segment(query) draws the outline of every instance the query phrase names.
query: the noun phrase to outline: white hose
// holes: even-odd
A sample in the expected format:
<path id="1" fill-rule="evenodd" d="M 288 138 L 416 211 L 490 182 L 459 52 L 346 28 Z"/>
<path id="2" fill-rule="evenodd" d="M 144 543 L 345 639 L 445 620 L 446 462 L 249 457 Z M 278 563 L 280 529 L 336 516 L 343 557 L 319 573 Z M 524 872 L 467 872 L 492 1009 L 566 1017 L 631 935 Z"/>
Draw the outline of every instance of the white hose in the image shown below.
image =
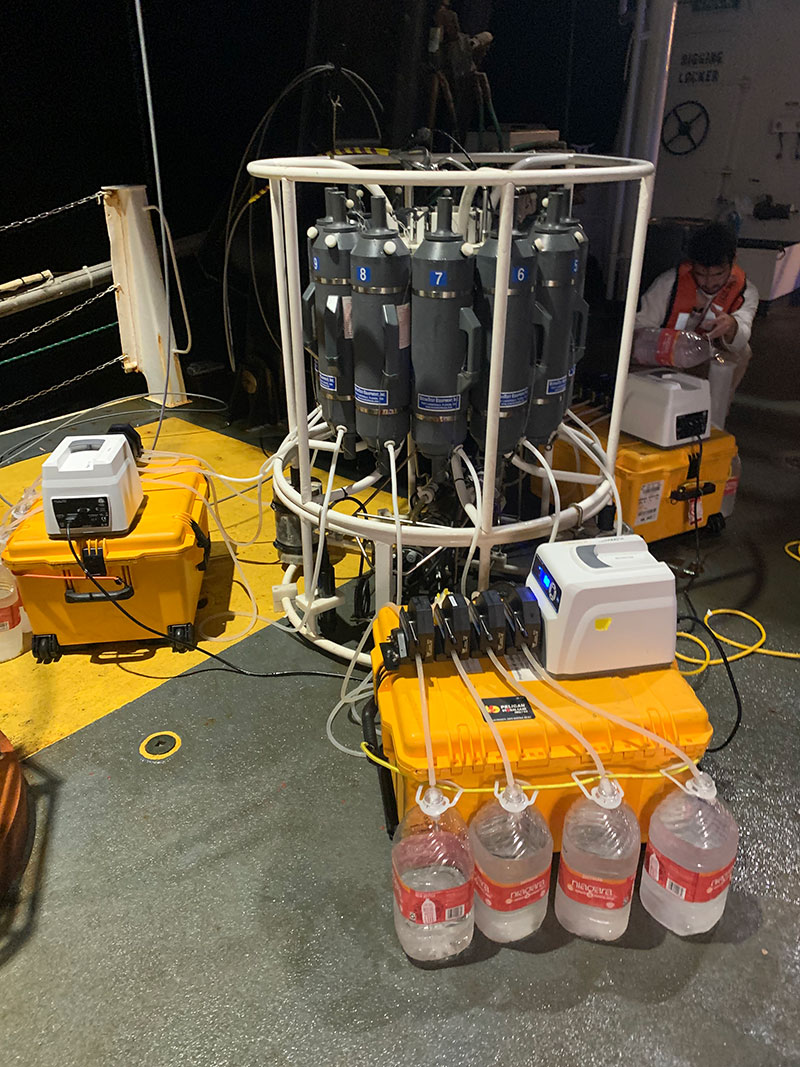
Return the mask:
<path id="1" fill-rule="evenodd" d="M 302 622 L 304 627 L 307 623 L 311 610 L 312 604 L 317 595 L 319 577 L 326 544 L 325 535 L 330 502 L 335 476 L 336 467 L 341 447 L 346 431 L 345 427 L 340 426 L 337 431 L 336 448 L 332 454 L 327 484 L 320 514 L 318 545 L 311 584 L 305 587 L 306 607 Z"/>
<path id="2" fill-rule="evenodd" d="M 423 664 L 420 655 L 416 652 L 415 659 L 419 689 L 422 723 L 426 754 L 429 787 L 436 788 L 436 779 L 429 716 L 429 710 Z"/>
<path id="3" fill-rule="evenodd" d="M 474 533 L 469 548 L 462 574 L 460 587 L 462 595 L 466 597 L 466 589 L 469 572 L 477 547 L 478 540 L 480 535 L 480 516 L 482 512 L 482 490 L 476 469 L 464 450 L 460 445 L 455 451 L 454 456 L 457 454 L 466 464 L 473 482 L 475 493 L 475 515 L 473 520 L 475 525 Z"/>
<path id="4" fill-rule="evenodd" d="M 513 790 L 515 782 L 513 772 L 507 751 L 496 725 L 483 701 L 460 661 L 456 653 L 452 651 L 451 655 L 457 670 L 491 732 L 499 753 L 503 766 L 508 788 Z"/>
<path id="5" fill-rule="evenodd" d="M 333 724 L 338 714 L 345 706 L 354 704 L 368 696 L 372 688 L 372 680 L 371 676 L 362 680 L 356 688 L 350 693 L 341 697 L 329 714 L 326 723 L 326 734 L 330 742 L 336 749 L 345 754 L 360 758 L 366 758 L 366 754 L 361 749 L 355 750 L 344 745 L 336 739 L 333 733 Z"/>
<path id="6" fill-rule="evenodd" d="M 547 706 L 526 687 L 516 680 L 513 676 L 503 665 L 493 651 L 489 648 L 488 656 L 500 674 L 509 686 L 526 699 L 530 701 L 543 715 L 576 739 L 589 755 L 595 764 L 598 773 L 601 779 L 607 778 L 607 773 L 601 758 L 596 750 L 590 743 L 574 726 L 552 709 Z M 527 648 L 522 648 L 531 661 L 535 663 Z"/>
<path id="7" fill-rule="evenodd" d="M 596 485 L 605 480 L 604 475 L 596 475 L 586 474 L 579 471 L 569 471 L 551 468 L 552 473 L 557 481 L 562 482 L 577 483 L 591 485 Z M 547 476 L 546 470 L 524 462 L 519 456 L 515 455 L 511 458 L 512 465 L 524 472 L 544 480 Z"/>
<path id="8" fill-rule="evenodd" d="M 643 736 L 660 746 L 665 747 L 688 766 L 694 777 L 699 783 L 702 779 L 702 773 L 685 751 L 647 728 L 634 723 L 599 706 L 588 702 L 579 697 L 563 686 L 544 669 L 536 660 L 526 647 L 525 652 L 535 673 L 553 689 L 558 693 L 589 711 L 602 717 L 624 728 L 629 729 Z"/>
<path id="9" fill-rule="evenodd" d="M 552 468 L 538 448 L 533 445 L 525 438 L 522 443 L 535 457 L 539 462 L 550 485 L 553 497 L 553 507 L 554 511 L 552 527 L 549 538 L 549 542 L 554 542 L 558 534 L 561 517 L 561 499 L 560 494 Z"/>
<path id="10" fill-rule="evenodd" d="M 395 523 L 396 539 L 396 602 L 399 606 L 403 601 L 403 568 L 402 545 L 402 532 L 399 503 L 396 455 L 394 442 L 388 441 L 385 446 L 389 454 L 393 510 Z"/>
<path id="11" fill-rule="evenodd" d="M 611 487 L 616 508 L 616 535 L 621 536 L 623 521 L 621 499 L 616 483 L 614 474 L 608 466 L 582 438 L 582 436 L 562 423 L 558 430 L 559 434 L 564 434 L 602 471 Z"/>

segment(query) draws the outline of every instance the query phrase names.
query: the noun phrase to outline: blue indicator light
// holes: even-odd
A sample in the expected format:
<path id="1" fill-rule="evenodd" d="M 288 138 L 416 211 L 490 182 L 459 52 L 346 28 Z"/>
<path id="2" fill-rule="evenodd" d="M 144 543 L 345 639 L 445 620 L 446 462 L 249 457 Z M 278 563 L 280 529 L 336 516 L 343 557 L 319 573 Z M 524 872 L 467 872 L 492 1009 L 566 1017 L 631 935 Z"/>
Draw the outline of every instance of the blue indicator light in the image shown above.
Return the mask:
<path id="1" fill-rule="evenodd" d="M 550 588 L 551 580 L 547 575 L 543 575 L 543 584 L 546 589 Z"/>

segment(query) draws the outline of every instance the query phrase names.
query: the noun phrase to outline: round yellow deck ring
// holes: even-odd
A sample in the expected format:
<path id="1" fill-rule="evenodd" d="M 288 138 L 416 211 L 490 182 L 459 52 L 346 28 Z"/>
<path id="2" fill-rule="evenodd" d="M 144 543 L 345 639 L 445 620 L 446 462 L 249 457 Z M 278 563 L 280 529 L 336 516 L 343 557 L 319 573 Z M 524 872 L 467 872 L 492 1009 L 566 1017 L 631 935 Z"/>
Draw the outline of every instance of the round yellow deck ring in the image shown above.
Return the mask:
<path id="1" fill-rule="evenodd" d="M 161 761 L 171 756 L 178 751 L 182 743 L 180 736 L 176 733 L 168 730 L 160 730 L 153 733 L 143 740 L 139 747 L 139 752 L 142 757 L 150 761 Z M 161 753 L 152 753 L 147 750 L 147 745 L 155 739 L 164 737 L 169 738 L 176 742 L 168 751 Z"/>

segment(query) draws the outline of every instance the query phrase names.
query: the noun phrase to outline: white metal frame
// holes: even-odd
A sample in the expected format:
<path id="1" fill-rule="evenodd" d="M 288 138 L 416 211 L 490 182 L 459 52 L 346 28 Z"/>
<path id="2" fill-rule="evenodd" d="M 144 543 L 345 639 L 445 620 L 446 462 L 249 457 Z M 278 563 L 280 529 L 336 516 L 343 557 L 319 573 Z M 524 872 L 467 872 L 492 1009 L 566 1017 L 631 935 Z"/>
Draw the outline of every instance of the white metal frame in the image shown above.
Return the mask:
<path id="1" fill-rule="evenodd" d="M 301 518 L 303 573 L 310 576 L 314 569 L 313 530 L 319 526 L 322 506 L 311 499 L 311 452 L 326 436 L 319 426 L 310 428 L 306 388 L 306 355 L 303 340 L 301 306 L 300 243 L 296 197 L 297 182 L 323 183 L 354 181 L 370 186 L 403 187 L 488 187 L 500 192 L 497 278 L 509 275 L 515 188 L 554 184 L 553 164 L 561 164 L 556 180 L 567 187 L 604 182 L 638 182 L 638 198 L 614 396 L 607 445 L 608 468 L 613 471 L 618 443 L 655 167 L 647 161 L 603 156 L 547 153 L 540 167 L 506 170 L 496 165 L 527 163 L 514 153 L 475 156 L 477 162 L 493 164 L 473 170 L 413 170 L 387 166 L 387 157 L 352 159 L 305 157 L 268 159 L 251 162 L 247 167 L 252 176 L 270 181 L 275 262 L 289 428 L 274 465 L 274 496 Z M 508 286 L 496 285 L 493 324 L 483 484 L 495 486 Z M 550 534 L 553 515 L 507 525 L 493 525 L 494 492 L 484 492 L 477 539 L 480 588 L 488 584 L 492 547 L 500 543 L 514 543 Z M 329 531 L 373 541 L 377 547 L 396 544 L 395 522 L 340 513 L 331 509 L 326 517 Z M 476 528 L 403 524 L 403 547 L 470 546 Z M 613 495 L 608 479 L 603 476 L 588 497 L 562 512 L 558 528 L 566 530 L 598 512 Z M 332 606 L 331 598 L 301 604 L 307 613 L 302 633 L 328 650 L 350 658 L 353 651 L 318 638 L 314 616 Z M 295 457 L 300 477 L 299 492 L 285 476 L 284 465 Z M 289 613 L 295 627 L 300 621 L 294 611 Z M 288 597 L 283 607 L 291 607 Z"/>

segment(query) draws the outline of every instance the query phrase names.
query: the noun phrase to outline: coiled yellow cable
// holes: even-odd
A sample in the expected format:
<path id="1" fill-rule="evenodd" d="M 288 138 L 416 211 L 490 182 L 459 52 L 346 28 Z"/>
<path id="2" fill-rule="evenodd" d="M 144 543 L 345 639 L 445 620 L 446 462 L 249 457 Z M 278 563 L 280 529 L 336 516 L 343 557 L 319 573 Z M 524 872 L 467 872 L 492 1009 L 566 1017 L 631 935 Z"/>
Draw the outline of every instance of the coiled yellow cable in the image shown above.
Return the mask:
<path id="1" fill-rule="evenodd" d="M 742 659 L 754 653 L 780 658 L 800 660 L 800 652 L 788 652 L 764 648 L 767 637 L 766 630 L 760 621 L 751 615 L 738 609 L 710 609 L 705 616 L 705 621 L 717 615 L 730 615 L 742 618 L 754 625 L 760 633 L 758 639 L 754 644 L 747 645 L 721 634 L 707 623 L 710 631 L 723 643 L 741 650 L 727 657 L 729 663 Z M 699 674 L 710 666 L 717 666 L 723 663 L 721 658 L 712 659 L 710 651 L 703 641 L 693 635 L 681 632 L 679 636 L 688 637 L 703 648 L 705 658 L 703 660 L 676 652 L 676 658 L 683 662 L 701 665 L 696 670 L 681 672 L 687 675 Z"/>

